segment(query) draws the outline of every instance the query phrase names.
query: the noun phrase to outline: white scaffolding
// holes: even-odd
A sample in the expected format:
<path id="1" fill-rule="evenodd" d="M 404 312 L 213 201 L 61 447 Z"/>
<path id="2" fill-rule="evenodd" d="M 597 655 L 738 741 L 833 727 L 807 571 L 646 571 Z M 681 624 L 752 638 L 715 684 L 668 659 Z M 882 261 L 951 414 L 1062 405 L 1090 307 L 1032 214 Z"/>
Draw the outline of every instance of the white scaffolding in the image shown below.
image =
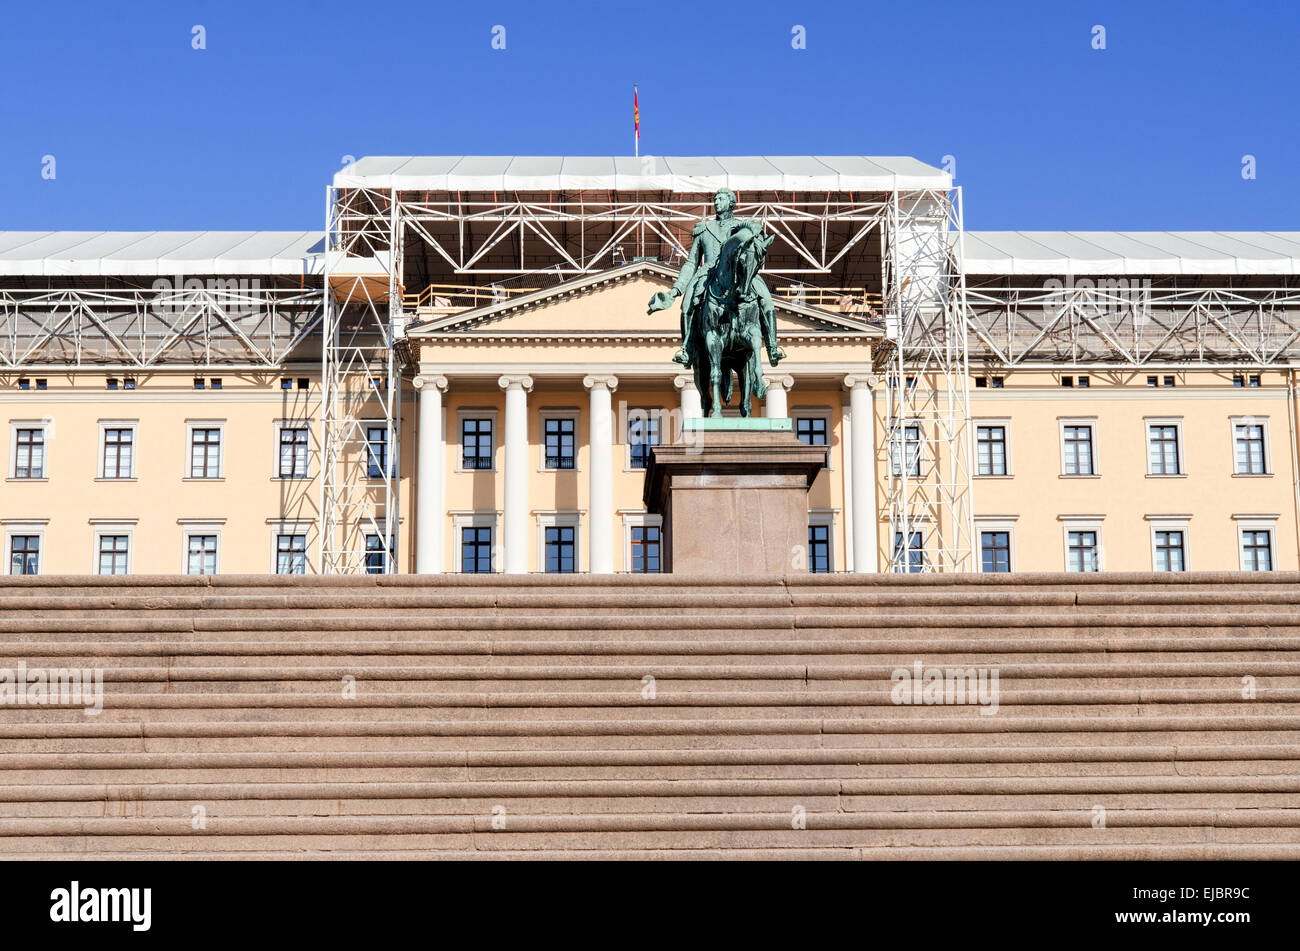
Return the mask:
<path id="1" fill-rule="evenodd" d="M 976 570 L 972 495 L 968 349 L 964 277 L 960 268 L 962 224 L 961 192 L 956 189 L 894 193 L 890 207 L 884 290 L 886 339 L 876 353 L 875 368 L 884 377 L 886 398 L 886 458 L 891 564 L 894 571 L 957 572 Z"/>
<path id="2" fill-rule="evenodd" d="M 224 368 L 255 370 L 277 370 L 317 329 L 323 315 L 319 288 L 277 286 L 275 278 L 215 278 L 165 288 L 114 286 L 104 279 L 89 287 L 50 281 L 39 287 L 0 287 L 0 369 L 69 368 L 134 371 Z"/>
<path id="3" fill-rule="evenodd" d="M 343 209 L 332 186 L 327 193 L 326 251 L 322 364 L 320 518 L 320 564 L 322 573 L 396 573 L 399 566 L 398 538 L 401 460 L 401 360 L 397 345 L 402 331 L 400 289 L 401 241 L 395 197 L 368 190 L 349 199 L 367 204 L 371 211 L 362 234 L 343 234 Z M 358 260 L 343 255 L 344 246 L 351 248 Z"/>

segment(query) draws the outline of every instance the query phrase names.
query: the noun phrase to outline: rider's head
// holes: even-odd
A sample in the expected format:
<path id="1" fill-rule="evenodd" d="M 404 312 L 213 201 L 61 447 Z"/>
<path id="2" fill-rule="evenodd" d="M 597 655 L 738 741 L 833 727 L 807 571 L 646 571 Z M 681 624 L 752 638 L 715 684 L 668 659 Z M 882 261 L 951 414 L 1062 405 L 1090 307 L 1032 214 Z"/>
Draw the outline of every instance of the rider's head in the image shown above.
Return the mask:
<path id="1" fill-rule="evenodd" d="M 737 201 L 735 193 L 731 189 L 723 187 L 716 192 L 714 202 L 716 211 L 721 214 L 730 211 L 734 209 Z"/>

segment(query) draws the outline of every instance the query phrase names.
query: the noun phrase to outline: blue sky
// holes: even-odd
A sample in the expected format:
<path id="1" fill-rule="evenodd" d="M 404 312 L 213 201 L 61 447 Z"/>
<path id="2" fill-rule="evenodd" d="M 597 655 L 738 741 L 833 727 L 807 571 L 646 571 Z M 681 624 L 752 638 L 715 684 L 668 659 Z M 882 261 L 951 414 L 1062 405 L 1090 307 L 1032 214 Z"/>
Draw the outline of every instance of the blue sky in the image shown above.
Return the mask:
<path id="1" fill-rule="evenodd" d="M 325 185 L 346 154 L 631 154 L 631 86 L 640 82 L 643 154 L 909 154 L 937 165 L 951 155 L 965 195 L 966 227 L 985 229 L 1300 229 L 1300 129 L 1295 101 L 1300 8 L 1296 3 L 948 2 L 534 2 L 195 2 L 49 3 L 7 4 L 0 54 L 0 229 L 306 229 L 322 227 Z M 506 50 L 491 49 L 492 28 L 506 27 Z M 195 24 L 205 27 L 207 49 L 190 47 Z M 1096 25 L 1106 27 L 1106 50 L 1091 48 Z M 806 49 L 791 48 L 793 26 L 806 30 Z M 1241 177 L 1245 155 L 1255 156 L 1256 179 Z M 41 178 L 45 155 L 54 155 L 56 178 Z"/>

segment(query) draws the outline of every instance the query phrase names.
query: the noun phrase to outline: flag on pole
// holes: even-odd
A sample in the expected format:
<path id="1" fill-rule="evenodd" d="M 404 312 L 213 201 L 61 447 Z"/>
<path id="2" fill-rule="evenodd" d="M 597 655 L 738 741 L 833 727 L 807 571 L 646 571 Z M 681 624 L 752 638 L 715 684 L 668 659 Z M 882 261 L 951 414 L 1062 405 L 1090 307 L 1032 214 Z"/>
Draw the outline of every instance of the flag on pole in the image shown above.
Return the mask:
<path id="1" fill-rule="evenodd" d="M 639 98 L 637 84 L 634 84 L 634 125 L 635 139 L 634 143 L 635 149 L 635 153 L 639 158 Z"/>

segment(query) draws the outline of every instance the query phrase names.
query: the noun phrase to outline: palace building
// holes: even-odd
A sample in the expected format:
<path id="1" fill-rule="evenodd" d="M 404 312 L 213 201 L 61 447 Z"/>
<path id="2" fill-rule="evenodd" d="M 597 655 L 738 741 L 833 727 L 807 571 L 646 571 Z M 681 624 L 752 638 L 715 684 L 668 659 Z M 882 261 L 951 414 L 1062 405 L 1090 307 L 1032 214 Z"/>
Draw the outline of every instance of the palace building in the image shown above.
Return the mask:
<path id="1" fill-rule="evenodd" d="M 774 238 L 762 275 L 772 293 L 784 361 L 764 368 L 767 394 L 755 413 L 790 419 L 797 438 L 826 449 L 826 464 L 808 494 L 808 545 L 790 552 L 789 572 L 1294 570 L 1300 567 L 1300 474 L 1295 365 L 1300 355 L 1300 232 L 975 232 L 962 228 L 960 193 L 943 170 L 901 157 L 366 157 L 333 176 L 325 232 L 0 232 L 0 402 L 9 425 L 0 516 L 7 574 L 659 572 L 661 523 L 642 498 L 652 447 L 684 438 L 683 421 L 701 414 L 694 378 L 671 358 L 680 344 L 679 306 L 647 314 L 650 297 L 673 286 L 697 223 L 712 216 L 715 190 L 734 189 L 737 217 L 760 219 Z"/>

